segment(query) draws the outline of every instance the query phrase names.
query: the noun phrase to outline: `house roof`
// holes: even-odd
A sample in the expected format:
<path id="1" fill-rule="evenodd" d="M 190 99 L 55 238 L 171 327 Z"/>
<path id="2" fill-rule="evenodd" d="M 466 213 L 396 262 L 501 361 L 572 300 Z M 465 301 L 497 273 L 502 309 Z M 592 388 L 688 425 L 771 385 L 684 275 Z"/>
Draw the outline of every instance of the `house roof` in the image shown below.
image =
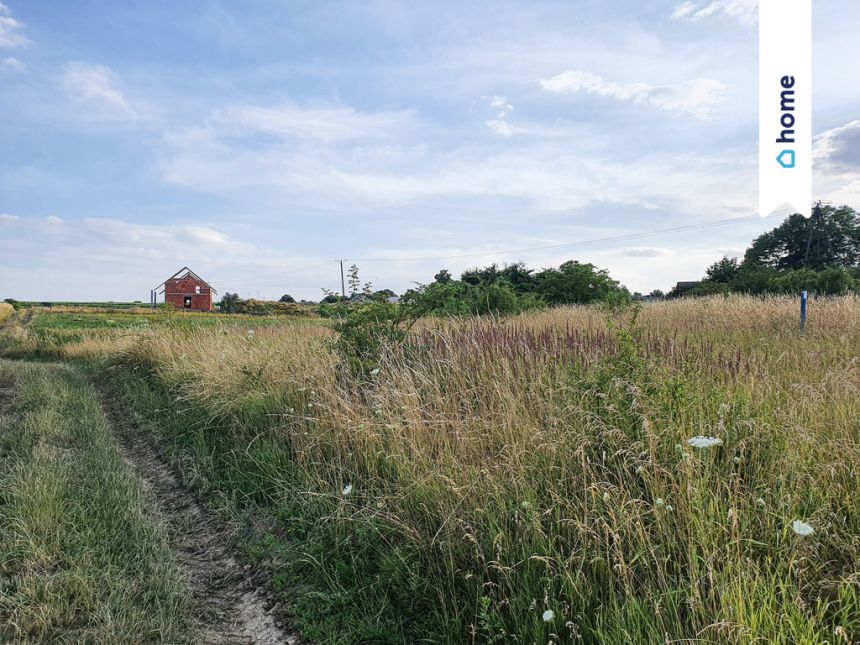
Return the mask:
<path id="1" fill-rule="evenodd" d="M 168 282 L 172 280 L 189 276 L 193 277 L 197 281 L 205 285 L 210 288 L 211 292 L 217 294 L 217 291 L 206 281 L 188 267 L 185 266 L 167 279 L 155 287 L 152 291 L 156 291 Z"/>

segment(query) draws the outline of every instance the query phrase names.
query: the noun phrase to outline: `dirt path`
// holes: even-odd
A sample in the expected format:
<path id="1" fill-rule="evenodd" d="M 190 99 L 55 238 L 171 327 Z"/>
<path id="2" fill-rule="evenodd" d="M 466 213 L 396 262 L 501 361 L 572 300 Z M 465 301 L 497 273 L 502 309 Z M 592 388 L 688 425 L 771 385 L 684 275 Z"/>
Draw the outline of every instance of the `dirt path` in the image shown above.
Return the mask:
<path id="1" fill-rule="evenodd" d="M 197 623 L 204 643 L 233 644 L 250 644 L 300 643 L 298 636 L 285 628 L 275 615 L 270 596 L 253 576 L 248 565 L 243 565 L 229 544 L 229 535 L 224 524 L 197 501 L 193 493 L 183 487 L 148 435 L 134 423 L 115 398 L 96 385 L 107 418 L 117 439 L 122 459 L 139 474 L 147 491 L 153 516 L 164 525 L 179 563 L 184 570 L 186 583 L 197 607 Z"/>

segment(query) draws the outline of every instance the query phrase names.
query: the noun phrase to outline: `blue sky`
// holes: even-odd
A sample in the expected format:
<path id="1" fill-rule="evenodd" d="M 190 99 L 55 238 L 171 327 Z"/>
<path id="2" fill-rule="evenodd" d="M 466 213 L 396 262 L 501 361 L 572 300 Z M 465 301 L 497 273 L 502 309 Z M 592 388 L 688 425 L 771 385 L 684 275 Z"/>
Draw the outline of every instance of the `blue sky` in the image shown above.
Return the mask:
<path id="1" fill-rule="evenodd" d="M 364 279 L 399 292 L 439 271 L 520 260 L 539 268 L 570 259 L 594 262 L 634 290 L 668 289 L 676 280 L 697 279 L 712 260 L 741 253 L 752 237 L 778 223 L 771 219 L 694 232 L 570 248 L 503 254 L 507 250 L 614 236 L 753 214 L 757 196 L 757 9 L 755 0 L 480 2 L 311 1 L 65 2 L 1 0 L 0 25 L 0 297 L 53 300 L 147 300 L 150 288 L 186 264 L 221 289 L 248 296 L 320 298 L 322 288 L 339 288 L 336 258 L 393 259 L 397 262 L 359 262 Z M 854 81 L 860 6 L 855 0 L 820 0 L 814 6 L 815 197 L 860 205 L 860 86 Z"/>

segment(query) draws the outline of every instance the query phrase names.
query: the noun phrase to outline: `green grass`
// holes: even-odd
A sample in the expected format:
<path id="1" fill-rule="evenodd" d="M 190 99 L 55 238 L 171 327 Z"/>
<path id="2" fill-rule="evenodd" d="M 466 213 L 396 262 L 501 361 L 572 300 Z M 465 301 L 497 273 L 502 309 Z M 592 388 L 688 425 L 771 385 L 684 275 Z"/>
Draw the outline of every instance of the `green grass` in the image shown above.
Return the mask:
<path id="1" fill-rule="evenodd" d="M 304 632 L 316 643 L 660 643 L 668 642 L 805 644 L 852 642 L 860 638 L 860 334 L 860 299 L 816 299 L 806 333 L 798 331 L 796 303 L 790 299 L 731 298 L 645 306 L 634 326 L 628 314 L 569 307 L 500 320 L 432 321 L 402 346 L 388 349 L 375 376 L 359 377 L 344 368 L 327 335 L 316 325 L 270 325 L 249 336 L 241 326 L 166 324 L 136 336 L 119 351 L 108 342 L 86 360 L 115 385 L 151 431 L 166 437 L 188 481 L 200 489 L 222 513 L 246 527 L 240 543 L 258 567 L 268 569 Z M 54 319 L 46 313 L 45 333 L 54 333 L 54 350 L 70 352 Z M 723 444 L 699 451 L 686 442 L 695 435 L 719 436 Z M 793 533 L 792 520 L 803 519 L 816 528 L 808 537 Z M 80 338 L 101 338 L 105 329 L 89 329 Z"/>
<path id="2" fill-rule="evenodd" d="M 179 643 L 191 639 L 186 596 L 163 530 L 148 515 L 140 482 L 121 461 L 91 386 L 75 369 L 59 364 L 31 364 L 0 360 L 0 381 L 4 394 L 0 411 L 0 640 L 52 643 Z"/>
<path id="3" fill-rule="evenodd" d="M 70 307 L 93 308 L 103 308 L 118 309 L 118 310 L 144 307 L 148 307 L 149 303 L 144 303 L 140 301 L 132 302 L 86 302 L 64 301 L 50 301 L 51 307 Z M 19 305 L 26 308 L 42 306 L 42 301 L 19 301 Z"/>

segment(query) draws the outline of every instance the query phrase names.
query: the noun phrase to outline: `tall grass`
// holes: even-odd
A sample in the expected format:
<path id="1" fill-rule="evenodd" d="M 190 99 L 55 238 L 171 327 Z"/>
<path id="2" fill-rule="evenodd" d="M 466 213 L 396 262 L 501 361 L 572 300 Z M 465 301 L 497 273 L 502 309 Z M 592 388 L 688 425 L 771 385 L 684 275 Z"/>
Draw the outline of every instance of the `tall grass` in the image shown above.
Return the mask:
<path id="1" fill-rule="evenodd" d="M 11 304 L 4 302 L 0 302 L 0 324 L 5 323 L 14 313 L 14 308 Z"/>
<path id="2" fill-rule="evenodd" d="M 53 643 L 177 643 L 192 640 L 186 596 L 163 529 L 150 518 L 140 483 L 121 461 L 93 390 L 82 376 L 65 366 L 0 361 L 0 610 L 0 639 L 4 642 Z"/>
<path id="3" fill-rule="evenodd" d="M 170 426 L 193 478 L 243 506 L 255 506 L 275 522 L 261 549 L 285 581 L 305 575 L 317 586 L 295 592 L 303 627 L 324 642 L 349 642 L 361 638 L 438 642 L 660 642 L 683 639 L 717 642 L 813 643 L 860 637 L 860 476 L 860 300 L 852 297 L 813 302 L 806 334 L 798 330 L 796 303 L 786 298 L 758 299 L 734 297 L 646 305 L 633 325 L 629 315 L 584 308 L 552 309 L 500 321 L 471 319 L 424 325 L 405 343 L 387 350 L 378 372 L 363 380 L 350 375 L 333 352 L 327 328 L 291 325 L 254 329 L 159 329 L 124 349 L 120 364 L 148 376 L 164 396 L 152 418 L 192 411 Z M 716 436 L 722 444 L 697 450 L 687 441 L 694 436 Z M 791 527 L 796 518 L 814 527 L 813 535 L 799 536 Z"/>

